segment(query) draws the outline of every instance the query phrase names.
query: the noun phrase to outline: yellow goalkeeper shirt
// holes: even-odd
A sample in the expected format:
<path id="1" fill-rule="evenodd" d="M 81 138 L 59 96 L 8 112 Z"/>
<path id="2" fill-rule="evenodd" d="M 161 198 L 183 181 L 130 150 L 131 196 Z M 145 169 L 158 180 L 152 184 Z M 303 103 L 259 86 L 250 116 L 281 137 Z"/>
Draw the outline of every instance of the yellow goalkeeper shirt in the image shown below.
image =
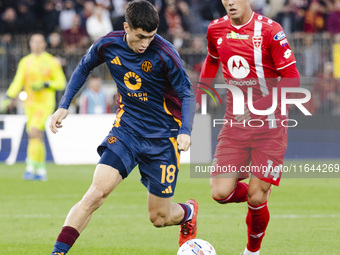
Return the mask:
<path id="1" fill-rule="evenodd" d="M 38 56 L 31 53 L 20 60 L 16 74 L 12 83 L 7 91 L 7 95 L 12 98 L 16 97 L 19 92 L 24 88 L 24 90 L 27 94 L 27 99 L 25 102 L 25 107 L 37 107 L 42 106 L 49 109 L 54 109 L 55 105 L 55 91 L 64 89 L 66 85 L 66 79 L 59 61 L 52 55 L 46 52 L 44 52 Z M 38 91 L 33 91 L 31 87 L 33 83 L 38 83 L 36 82 L 49 83 L 49 87 Z"/>

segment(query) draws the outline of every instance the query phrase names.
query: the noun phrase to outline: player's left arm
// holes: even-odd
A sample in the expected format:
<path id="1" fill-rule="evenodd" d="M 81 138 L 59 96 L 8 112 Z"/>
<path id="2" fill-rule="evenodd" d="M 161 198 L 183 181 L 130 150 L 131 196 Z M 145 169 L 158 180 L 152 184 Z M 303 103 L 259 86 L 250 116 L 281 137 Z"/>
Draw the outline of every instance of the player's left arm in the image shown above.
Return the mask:
<path id="1" fill-rule="evenodd" d="M 179 146 L 179 150 L 185 151 L 189 149 L 191 143 L 190 138 L 193 123 L 193 119 L 195 114 L 196 109 L 196 99 L 195 94 L 193 90 L 192 85 L 186 72 L 183 63 L 177 53 L 175 53 L 176 57 L 173 60 L 169 59 L 168 64 L 169 74 L 169 78 L 171 83 L 181 102 L 181 108 L 182 124 L 179 131 L 178 135 L 177 140 Z"/>
<path id="2" fill-rule="evenodd" d="M 26 63 L 26 59 L 24 58 L 22 59 L 21 59 L 18 65 L 18 67 L 12 83 L 10 85 L 6 93 L 6 96 L 10 98 L 15 98 L 22 89 L 24 85 L 24 80 Z"/>
<path id="3" fill-rule="evenodd" d="M 296 62 L 295 57 L 291 49 L 287 38 L 282 28 L 278 23 L 274 23 L 272 28 L 266 40 L 269 40 L 270 46 L 270 53 L 278 73 L 281 78 L 277 85 L 278 104 L 280 103 L 281 97 L 281 92 L 282 88 L 293 87 L 300 87 L 300 76 L 296 66 Z M 271 90 L 268 95 L 254 102 L 254 108 L 258 110 L 264 110 L 272 106 L 273 93 Z"/>
<path id="4" fill-rule="evenodd" d="M 51 78 L 48 82 L 47 80 L 48 87 L 53 89 L 56 90 L 61 90 L 65 89 L 66 85 L 66 78 L 61 66 L 61 65 L 57 59 L 53 58 L 52 60 L 51 58 L 52 66 L 51 64 L 52 69 Z"/>
<path id="5" fill-rule="evenodd" d="M 25 60 L 23 59 L 21 59 L 18 65 L 17 71 L 13 80 L 13 81 L 10 85 L 6 93 L 5 99 L 1 102 L 0 107 L 0 111 L 1 113 L 5 113 L 12 102 L 12 99 L 16 97 L 17 95 L 22 89 L 24 85 L 24 76 Z"/>

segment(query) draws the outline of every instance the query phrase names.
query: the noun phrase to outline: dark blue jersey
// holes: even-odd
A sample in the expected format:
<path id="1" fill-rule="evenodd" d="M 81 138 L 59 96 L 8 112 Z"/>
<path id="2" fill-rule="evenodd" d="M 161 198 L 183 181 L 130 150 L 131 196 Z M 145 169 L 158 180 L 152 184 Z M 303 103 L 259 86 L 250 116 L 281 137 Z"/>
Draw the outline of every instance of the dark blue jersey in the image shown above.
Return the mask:
<path id="1" fill-rule="evenodd" d="M 144 53 L 139 54 L 130 49 L 125 40 L 125 31 L 112 32 L 96 41 L 88 50 L 73 73 L 63 97 L 60 102 L 59 107 L 67 109 L 75 95 L 86 81 L 87 77 L 93 68 L 105 62 L 109 69 L 111 74 L 117 85 L 119 96 L 118 100 L 119 106 L 115 123 L 116 126 L 125 125 L 135 130 L 142 136 L 148 138 L 155 138 L 174 137 L 182 133 L 190 135 L 195 111 L 195 96 L 189 79 L 185 71 L 182 61 L 173 46 L 167 41 L 157 34 Z"/>

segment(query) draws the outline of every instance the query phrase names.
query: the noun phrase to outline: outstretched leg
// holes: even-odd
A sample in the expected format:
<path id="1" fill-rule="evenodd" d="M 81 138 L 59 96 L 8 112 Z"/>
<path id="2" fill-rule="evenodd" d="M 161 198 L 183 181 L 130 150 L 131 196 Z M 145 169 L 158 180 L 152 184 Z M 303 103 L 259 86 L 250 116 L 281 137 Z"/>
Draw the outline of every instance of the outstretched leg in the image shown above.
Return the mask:
<path id="1" fill-rule="evenodd" d="M 104 202 L 106 198 L 117 186 L 122 180 L 122 178 L 118 171 L 114 168 L 110 166 L 102 164 L 98 164 L 95 171 L 92 184 L 82 199 L 76 204 L 72 208 L 68 214 L 61 232 L 58 237 L 52 253 L 53 254 L 66 254 L 72 246 L 78 237 L 80 233 L 84 230 L 88 223 L 91 217 L 93 212 L 101 206 Z"/>

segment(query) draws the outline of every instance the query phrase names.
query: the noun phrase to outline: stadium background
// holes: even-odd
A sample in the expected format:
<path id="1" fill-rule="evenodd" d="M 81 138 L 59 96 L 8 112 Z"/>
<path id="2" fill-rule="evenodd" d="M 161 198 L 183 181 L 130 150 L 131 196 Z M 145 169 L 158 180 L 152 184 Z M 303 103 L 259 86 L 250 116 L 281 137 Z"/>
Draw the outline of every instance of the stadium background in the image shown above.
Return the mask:
<path id="1" fill-rule="evenodd" d="M 339 164 L 340 148 L 340 0 L 259 0 L 252 3 L 254 10 L 279 22 L 284 28 L 297 60 L 297 65 L 302 78 L 301 86 L 311 91 L 312 99 L 306 106 L 313 115 L 309 117 L 303 117 L 297 109 L 291 109 L 290 117 L 298 120 L 299 126 L 289 129 L 289 144 L 286 156 L 286 162 L 298 165 Z M 114 31 L 122 28 L 125 0 L 110 0 L 87 1 L 1 0 L 0 8 L 0 101 L 5 97 L 5 93 L 14 76 L 19 60 L 29 52 L 28 39 L 32 32 L 39 31 L 45 34 L 48 42 L 47 51 L 59 58 L 68 79 L 82 56 L 93 40 L 86 27 L 86 22 L 93 12 L 108 17 Z M 79 199 L 90 183 L 94 165 L 77 166 L 48 164 L 49 181 L 45 183 L 28 183 L 20 180 L 24 167 L 24 162 L 11 165 L 0 163 L 0 226 L 7 231 L 0 231 L 0 254 L 47 254 L 53 244 L 58 231 L 69 208 Z M 263 245 L 270 254 L 339 254 L 340 247 L 338 240 L 339 233 L 339 178 L 304 179 L 284 179 L 280 188 L 271 195 L 272 219 Z M 163 230 L 154 230 L 147 221 L 145 199 L 145 190 L 138 182 L 138 174 L 136 170 L 132 178 L 122 185 L 98 213 L 93 223 L 89 225 L 90 230 L 84 232 L 71 254 L 93 253 L 99 254 L 176 254 L 177 229 Z M 193 85 L 197 82 L 200 69 L 206 53 L 205 31 L 212 20 L 226 14 L 219 0 L 152 0 L 160 11 L 161 23 L 159 33 L 174 44 L 184 62 Z M 219 250 L 229 250 L 218 254 L 238 254 L 244 246 L 244 214 L 240 214 L 240 207 L 230 205 L 226 216 L 226 209 L 213 204 L 209 196 L 209 182 L 205 179 L 192 180 L 185 173 L 189 172 L 189 166 L 183 165 L 175 200 L 184 200 L 189 196 L 197 197 L 201 205 L 199 237 L 208 240 Z M 103 79 L 103 87 L 111 98 L 111 113 L 115 112 L 115 87 L 107 68 L 103 65 L 96 71 Z M 3 120 L 6 115 L 0 115 L 0 162 L 5 161 L 8 155 L 5 149 L 10 141 L 4 132 L 7 125 Z M 20 147 L 13 163 L 25 160 L 26 135 L 22 127 L 14 136 Z M 221 118 L 225 105 L 216 107 L 212 100 L 208 100 L 208 113 L 213 117 Z M 22 102 L 18 99 L 8 113 L 12 117 L 23 117 Z M 218 129 L 211 129 L 211 155 L 215 147 Z M 79 93 L 69 112 L 77 115 L 79 107 Z M 225 229 L 217 226 L 228 226 L 230 230 L 227 234 Z M 53 156 L 49 152 L 48 159 L 53 162 Z M 277 251 L 274 246 L 286 247 Z M 145 237 L 135 233 L 148 233 Z M 224 91 L 220 91 L 223 103 Z M 114 238 L 120 241 L 112 245 Z M 131 203 L 125 204 L 127 197 Z M 123 237 L 122 232 L 130 237 Z M 95 238 L 98 244 L 92 243 Z M 122 222 L 124 227 L 118 227 Z"/>

